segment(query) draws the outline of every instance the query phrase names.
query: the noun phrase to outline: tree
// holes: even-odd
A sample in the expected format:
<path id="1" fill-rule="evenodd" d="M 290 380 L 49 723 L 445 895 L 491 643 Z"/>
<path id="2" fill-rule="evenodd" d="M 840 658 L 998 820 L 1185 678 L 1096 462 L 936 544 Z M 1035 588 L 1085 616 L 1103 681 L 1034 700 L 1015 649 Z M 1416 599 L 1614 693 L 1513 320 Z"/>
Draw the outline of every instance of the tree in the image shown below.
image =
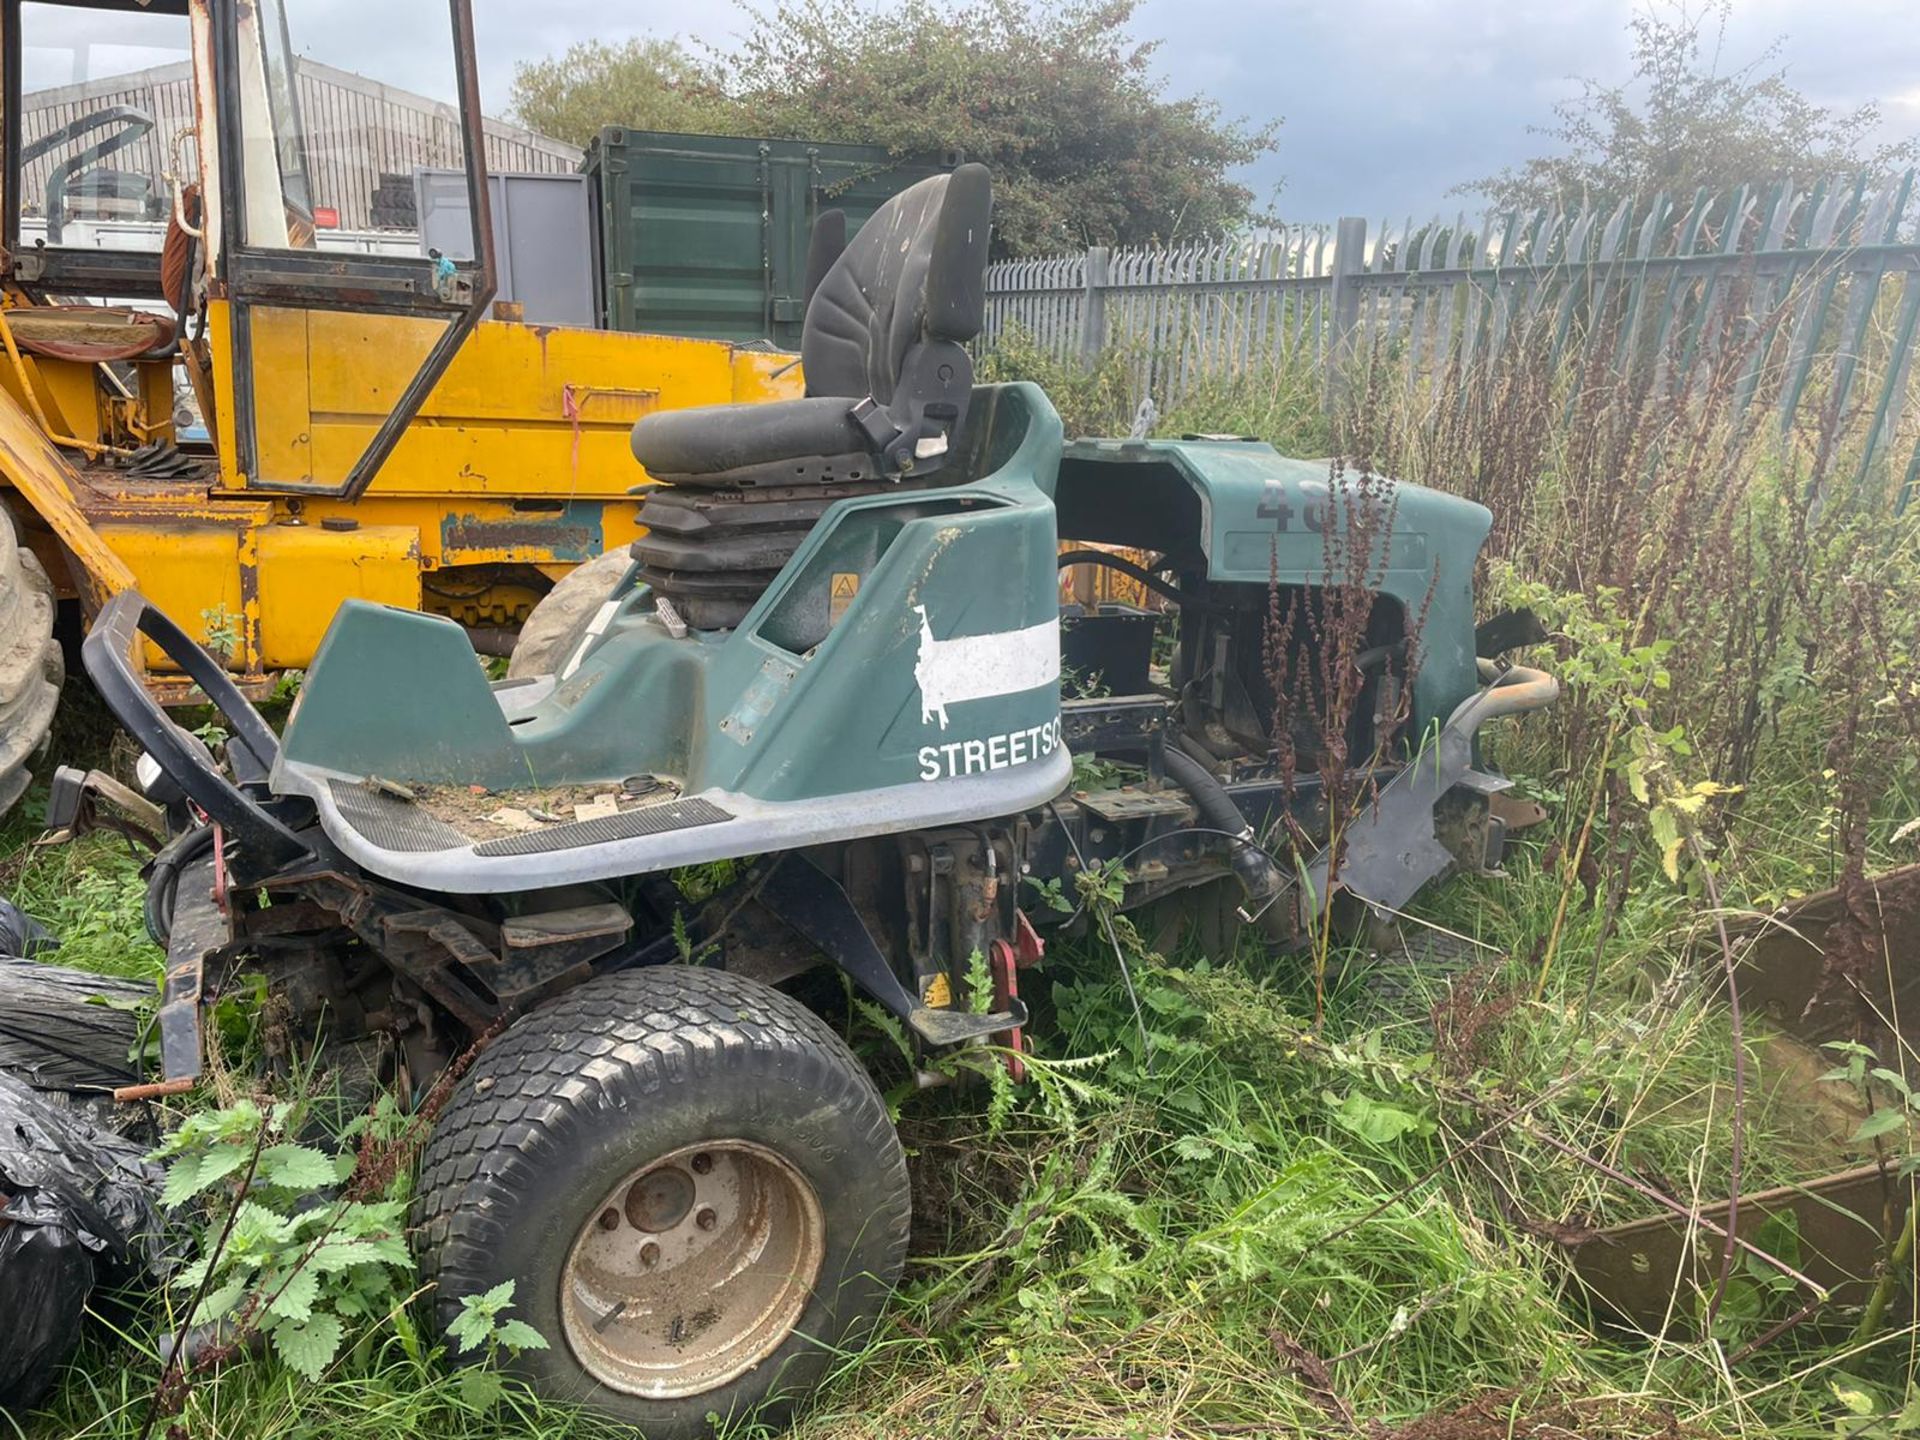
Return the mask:
<path id="1" fill-rule="evenodd" d="M 1862 171 L 1881 174 L 1914 162 L 1920 151 L 1913 141 L 1874 143 L 1881 112 L 1873 102 L 1843 114 L 1816 104 L 1789 83 L 1779 38 L 1750 63 L 1724 69 L 1722 53 L 1732 0 L 1718 0 L 1697 11 L 1675 2 L 1636 12 L 1630 22 L 1635 71 L 1624 86 L 1584 79 L 1580 95 L 1555 107 L 1556 123 L 1531 129 L 1555 142 L 1559 151 L 1459 188 L 1488 196 L 1499 209 L 1529 209 L 1589 199 L 1605 210 L 1628 198 L 1642 207 L 1660 192 L 1689 199 L 1701 186 L 1715 193 L 1794 177 L 1804 184 L 1815 177 Z"/>
<path id="2" fill-rule="evenodd" d="M 516 64 L 512 95 L 513 112 L 522 123 L 539 132 L 583 146 L 606 125 L 683 133 L 735 133 L 736 106 L 711 80 L 705 67 L 676 40 L 644 37 L 613 45 L 596 39 L 575 44 L 559 57 Z"/>
<path id="3" fill-rule="evenodd" d="M 747 36 L 734 51 L 711 50 L 696 59 L 671 43 L 633 42 L 623 49 L 592 44 L 517 72 L 514 106 L 522 122 L 575 141 L 604 124 L 878 144 L 903 155 L 957 150 L 992 167 L 996 184 L 995 251 L 1018 255 L 1092 243 L 1133 244 L 1226 234 L 1258 220 L 1253 194 L 1230 173 L 1275 148 L 1278 121 L 1256 126 L 1228 118 L 1209 100 L 1169 97 L 1150 71 L 1155 47 L 1128 34 L 1138 0 L 910 0 L 879 10 L 856 0 L 777 0 L 770 10 L 745 8 Z"/>

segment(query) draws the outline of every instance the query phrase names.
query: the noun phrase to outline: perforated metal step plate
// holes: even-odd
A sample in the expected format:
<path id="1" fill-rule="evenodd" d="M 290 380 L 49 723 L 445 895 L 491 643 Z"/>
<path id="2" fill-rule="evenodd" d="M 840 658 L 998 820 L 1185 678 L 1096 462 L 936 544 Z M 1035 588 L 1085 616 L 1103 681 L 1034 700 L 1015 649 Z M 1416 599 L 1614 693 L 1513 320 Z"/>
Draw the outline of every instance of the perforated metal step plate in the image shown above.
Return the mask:
<path id="1" fill-rule="evenodd" d="M 408 853 L 426 853 L 466 847 L 470 843 L 464 835 L 412 803 L 371 788 L 362 783 L 335 779 L 330 782 L 329 791 L 342 819 L 369 842 L 387 850 Z"/>
<path id="2" fill-rule="evenodd" d="M 646 806 L 609 816 L 560 824 L 542 830 L 523 832 L 475 845 L 475 854 L 489 858 L 531 855 L 656 835 L 722 822 L 734 818 L 730 812 L 704 799 L 694 798 Z"/>

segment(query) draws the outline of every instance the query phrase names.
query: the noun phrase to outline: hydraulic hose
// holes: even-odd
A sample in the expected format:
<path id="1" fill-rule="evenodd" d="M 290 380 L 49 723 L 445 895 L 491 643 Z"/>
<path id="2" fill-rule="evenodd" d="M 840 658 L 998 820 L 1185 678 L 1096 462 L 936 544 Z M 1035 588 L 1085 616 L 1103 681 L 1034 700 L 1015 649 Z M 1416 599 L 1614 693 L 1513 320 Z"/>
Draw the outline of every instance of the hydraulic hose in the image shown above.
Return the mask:
<path id="1" fill-rule="evenodd" d="M 168 946 L 179 873 L 213 845 L 214 831 L 213 825 L 202 825 L 185 831 L 170 841 L 150 862 L 147 888 L 143 902 L 143 916 L 149 936 L 164 949 Z"/>
<path id="2" fill-rule="evenodd" d="M 1545 671 L 1514 664 L 1503 668 L 1483 658 L 1478 663 L 1479 678 L 1488 689 L 1464 702 L 1462 708 L 1477 704 L 1476 724 L 1502 716 L 1544 708 L 1558 697 L 1560 687 L 1556 679 Z"/>
<path id="3" fill-rule="evenodd" d="M 1277 865 L 1258 843 L 1255 832 L 1216 776 L 1198 760 L 1176 745 L 1165 750 L 1166 774 L 1192 798 L 1205 824 L 1232 837 L 1230 864 L 1247 900 L 1243 914 L 1256 919 L 1263 931 L 1277 941 L 1291 938 L 1292 926 L 1276 899 L 1286 882 Z"/>

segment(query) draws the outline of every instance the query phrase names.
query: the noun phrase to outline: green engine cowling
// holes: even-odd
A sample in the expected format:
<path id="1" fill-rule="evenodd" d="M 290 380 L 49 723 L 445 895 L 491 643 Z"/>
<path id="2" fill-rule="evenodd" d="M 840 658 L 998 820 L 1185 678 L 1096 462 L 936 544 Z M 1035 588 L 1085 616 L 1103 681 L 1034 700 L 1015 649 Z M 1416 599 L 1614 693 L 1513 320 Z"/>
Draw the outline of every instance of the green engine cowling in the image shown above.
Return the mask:
<path id="1" fill-rule="evenodd" d="M 1283 457 L 1268 444 L 1238 439 L 1138 440 L 1082 439 L 1066 447 L 1055 492 L 1061 537 L 1155 550 L 1177 566 L 1219 585 L 1249 587 L 1264 595 L 1269 586 L 1326 587 L 1357 574 L 1377 597 L 1396 606 L 1419 649 L 1411 696 L 1410 728 L 1417 734 L 1440 722 L 1478 688 L 1475 654 L 1473 572 L 1493 520 L 1486 507 L 1458 496 L 1369 475 L 1345 466 L 1334 476 L 1329 461 Z"/>

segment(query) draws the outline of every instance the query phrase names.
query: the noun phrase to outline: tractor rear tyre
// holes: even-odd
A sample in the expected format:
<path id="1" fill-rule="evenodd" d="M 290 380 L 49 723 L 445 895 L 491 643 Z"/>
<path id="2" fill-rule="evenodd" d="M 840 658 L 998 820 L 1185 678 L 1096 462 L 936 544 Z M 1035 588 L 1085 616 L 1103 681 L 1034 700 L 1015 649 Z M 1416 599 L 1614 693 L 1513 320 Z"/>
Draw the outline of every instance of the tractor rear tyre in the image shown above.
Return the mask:
<path id="1" fill-rule="evenodd" d="M 508 663 L 507 678 L 514 679 L 554 673 L 564 664 L 589 620 L 613 594 L 615 588 L 633 561 L 626 548 L 603 553 L 569 572 L 537 603 L 522 626 Z"/>
<path id="2" fill-rule="evenodd" d="M 533 1324 L 551 1348 L 522 1352 L 515 1367 L 545 1397 L 588 1405 L 656 1440 L 708 1435 L 710 1416 L 778 1423 L 873 1326 L 901 1272 L 911 1213 L 904 1154 L 879 1092 L 839 1036 L 800 1003 L 762 983 L 712 969 L 668 966 L 621 972 L 586 983 L 518 1021 L 480 1055 L 439 1121 L 422 1160 L 417 1229 L 423 1277 L 436 1283 L 437 1320 L 443 1329 L 461 1314 L 461 1299 L 514 1280 L 512 1317 Z"/>
<path id="3" fill-rule="evenodd" d="M 14 528 L 4 505 L 0 505 L 0 815 L 4 815 L 29 787 L 32 766 L 46 748 L 64 676 L 63 656 L 53 633 L 55 604 L 52 586 L 34 554 L 17 543 Z"/>

